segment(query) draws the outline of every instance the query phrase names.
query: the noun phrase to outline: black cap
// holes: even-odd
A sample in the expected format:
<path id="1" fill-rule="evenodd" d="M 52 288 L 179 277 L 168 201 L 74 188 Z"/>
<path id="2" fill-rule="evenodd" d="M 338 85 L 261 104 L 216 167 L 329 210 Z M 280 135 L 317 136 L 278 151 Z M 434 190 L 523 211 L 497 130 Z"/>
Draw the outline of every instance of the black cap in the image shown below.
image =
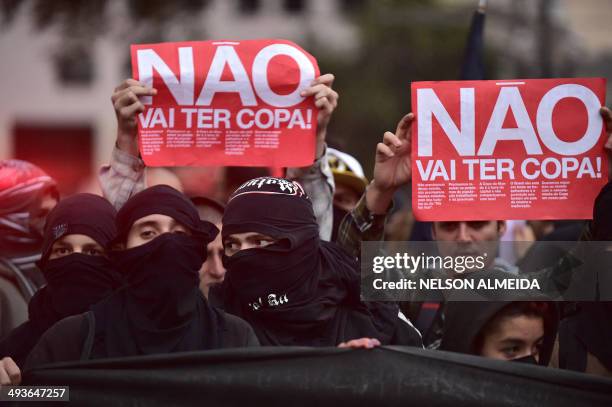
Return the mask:
<path id="1" fill-rule="evenodd" d="M 64 236 L 72 234 L 82 234 L 90 237 L 107 250 L 116 233 L 115 218 L 117 210 L 105 199 L 97 195 L 86 193 L 79 193 L 61 200 L 55 208 L 48 215 L 45 226 L 40 266 L 44 265 L 48 258 L 54 242 Z"/>
<path id="2" fill-rule="evenodd" d="M 197 209 L 193 203 L 183 194 L 177 190 L 167 185 L 156 185 L 140 192 L 131 197 L 118 212 L 116 220 L 118 233 L 116 242 L 124 242 L 132 226 L 137 220 L 149 215 L 158 214 L 169 216 L 190 230 L 194 236 L 200 238 L 207 243 L 211 241 L 216 237 L 218 230 L 212 223 L 200 220 Z"/>

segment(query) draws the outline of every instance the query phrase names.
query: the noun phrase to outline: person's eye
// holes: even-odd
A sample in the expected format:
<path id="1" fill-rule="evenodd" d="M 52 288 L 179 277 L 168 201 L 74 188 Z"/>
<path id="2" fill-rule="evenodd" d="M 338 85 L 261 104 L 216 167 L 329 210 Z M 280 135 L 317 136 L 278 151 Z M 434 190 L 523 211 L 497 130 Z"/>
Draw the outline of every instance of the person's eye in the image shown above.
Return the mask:
<path id="1" fill-rule="evenodd" d="M 94 249 L 89 249 L 85 250 L 84 254 L 92 256 L 102 256 L 103 254 L 103 252 L 101 250 L 93 248 Z"/>
<path id="2" fill-rule="evenodd" d="M 470 221 L 472 222 L 468 222 L 469 226 L 473 229 L 475 230 L 479 230 L 486 226 L 488 223 L 488 221 Z"/>
<path id="3" fill-rule="evenodd" d="M 224 251 L 225 255 L 230 256 L 231 256 L 236 253 L 240 250 L 240 247 L 238 243 L 228 241 L 224 243 Z"/>
<path id="4" fill-rule="evenodd" d="M 234 250 L 238 248 L 238 244 L 235 242 L 230 241 L 226 241 L 224 244 L 224 246 L 226 249 L 230 249 Z"/>
<path id="5" fill-rule="evenodd" d="M 519 351 L 519 347 L 517 346 L 514 346 L 510 347 L 504 348 L 500 351 L 507 357 L 513 357 Z"/>
<path id="6" fill-rule="evenodd" d="M 274 243 L 274 241 L 266 239 L 259 239 L 256 241 L 256 245 L 259 247 L 265 247 L 270 245 Z"/>
<path id="7" fill-rule="evenodd" d="M 156 236 L 156 232 L 152 230 L 149 229 L 141 231 L 140 236 L 143 239 L 148 240 L 146 239 L 151 239 Z"/>
<path id="8" fill-rule="evenodd" d="M 62 256 L 70 254 L 71 252 L 72 251 L 67 248 L 63 247 L 59 248 L 57 248 L 53 250 L 53 254 L 55 255 Z"/>
<path id="9" fill-rule="evenodd" d="M 226 241 L 224 244 L 224 250 L 226 254 L 240 250 L 241 245 L 237 242 L 231 241 Z"/>

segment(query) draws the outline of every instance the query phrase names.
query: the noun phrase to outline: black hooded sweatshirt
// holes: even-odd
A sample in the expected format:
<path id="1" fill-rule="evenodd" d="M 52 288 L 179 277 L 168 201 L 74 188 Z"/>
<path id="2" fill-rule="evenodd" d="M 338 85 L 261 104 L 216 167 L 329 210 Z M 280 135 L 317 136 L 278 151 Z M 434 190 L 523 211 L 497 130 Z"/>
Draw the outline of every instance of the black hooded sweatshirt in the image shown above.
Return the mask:
<path id="1" fill-rule="evenodd" d="M 44 233 L 41 259 L 37 264 L 44 274 L 47 284 L 37 291 L 29 303 L 29 319 L 11 332 L 0 342 L 0 355 L 12 357 L 18 365 L 22 366 L 28 354 L 45 331 L 61 319 L 87 311 L 92 305 L 106 297 L 120 285 L 120 275 L 107 257 L 75 253 L 60 258 L 49 260 L 53 244 L 66 235 L 77 234 L 86 235 L 106 249 L 116 233 L 115 222 L 116 211 L 111 204 L 102 197 L 91 194 L 76 194 L 61 201 L 48 215 Z"/>
<path id="2" fill-rule="evenodd" d="M 420 335 L 412 326 L 399 319 L 397 305 L 380 303 L 361 303 L 360 298 L 360 275 L 357 261 L 333 243 L 319 240 L 318 228 L 310 200 L 298 183 L 279 178 L 263 177 L 246 182 L 233 193 L 224 213 L 222 231 L 224 239 L 233 234 L 254 232 L 272 237 L 277 241 L 268 247 L 242 250 L 230 257 L 224 256 L 224 265 L 227 270 L 224 293 L 226 310 L 247 320 L 253 327 L 261 343 L 265 345 L 335 346 L 342 342 L 363 337 L 378 338 L 381 343 L 422 346 Z"/>
<path id="3" fill-rule="evenodd" d="M 595 357 L 608 372 L 612 372 L 612 300 L 612 280 L 610 273 L 612 266 L 612 249 L 602 250 L 607 244 L 600 243 L 592 245 L 599 251 L 588 256 L 595 263 L 597 278 L 597 297 L 598 301 L 577 303 L 575 312 L 563 320 L 559 329 L 559 367 L 582 372 L 589 370 L 588 361 L 589 354 Z M 593 212 L 593 220 L 591 224 L 592 240 L 602 242 L 612 242 L 612 182 L 608 182 L 602 189 L 595 201 Z"/>
<path id="4" fill-rule="evenodd" d="M 169 216 L 189 230 L 190 234 L 180 233 L 163 233 L 145 244 L 128 249 L 111 252 L 113 262 L 124 278 L 125 286 L 103 301 L 94 306 L 90 312 L 61 321 L 46 333 L 28 358 L 26 368 L 50 362 L 115 357 L 121 357 L 257 345 L 257 340 L 247 323 L 210 306 L 199 290 L 198 271 L 206 258 L 206 244 L 213 240 L 218 230 L 210 222 L 200 221 L 196 207 L 180 192 L 168 186 L 162 185 L 149 188 L 133 196 L 121 209 L 117 215 L 118 242 L 124 242 L 133 224 L 138 220 L 149 215 L 157 214 Z M 65 344 L 71 344 L 72 349 Z"/>
<path id="5" fill-rule="evenodd" d="M 439 350 L 478 355 L 476 340 L 487 323 L 492 320 L 495 315 L 512 302 L 492 301 L 477 301 L 469 302 L 463 301 L 461 302 L 447 302 L 445 308 L 445 321 L 444 330 Z M 547 366 L 551 358 L 558 327 L 558 312 L 554 303 L 547 301 L 548 308 L 547 315 L 544 319 L 544 337 L 538 364 Z"/>

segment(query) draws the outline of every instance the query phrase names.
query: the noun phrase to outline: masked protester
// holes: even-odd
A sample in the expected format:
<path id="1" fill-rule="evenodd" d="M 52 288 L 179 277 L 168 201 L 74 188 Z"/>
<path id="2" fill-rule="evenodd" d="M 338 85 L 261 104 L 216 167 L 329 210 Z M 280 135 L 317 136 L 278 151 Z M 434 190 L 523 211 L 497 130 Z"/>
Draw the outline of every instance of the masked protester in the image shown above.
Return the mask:
<path id="1" fill-rule="evenodd" d="M 440 346 L 441 350 L 484 356 L 490 358 L 536 364 L 547 366 L 550 360 L 557 332 L 558 320 L 557 309 L 553 303 L 542 301 L 519 301 L 513 302 L 483 301 L 475 302 L 451 302 L 447 303 L 445 329 Z"/>
<path id="2" fill-rule="evenodd" d="M 107 299 L 94 306 L 90 312 L 62 320 L 45 334 L 30 355 L 26 363 L 26 368 L 49 362 L 143 355 L 258 345 L 251 327 L 243 321 L 210 306 L 198 288 L 199 280 L 198 271 L 206 258 L 206 244 L 213 240 L 218 231 L 212 224 L 200 220 L 196 208 L 183 194 L 166 185 L 158 185 L 144 190 L 130 198 L 117 214 L 118 243 L 124 248 L 111 253 L 111 258 L 125 280 L 125 286 Z"/>
<path id="3" fill-rule="evenodd" d="M 0 310 L 0 337 L 4 336 L 27 319 L 27 303 L 36 290 L 44 284 L 44 278 L 34 264 L 40 257 L 43 227 L 46 215 L 54 207 L 58 200 L 58 194 L 54 180 L 38 167 L 26 161 L 12 159 L 10 160 L 0 160 Z"/>
<path id="4" fill-rule="evenodd" d="M 106 297 L 120 285 L 120 276 L 106 256 L 107 247 L 116 234 L 115 221 L 116 212 L 110 203 L 103 198 L 90 194 L 78 194 L 62 200 L 50 213 L 47 219 L 42 245 L 42 255 L 38 265 L 48 283 L 35 293 L 29 304 L 29 319 L 11 332 L 0 341 L 0 355 L 12 358 L 18 366 L 23 366 L 27 356 L 44 332 L 54 324 L 63 318 L 85 312 L 92 305 Z"/>
<path id="5" fill-rule="evenodd" d="M 298 183 L 279 178 L 263 177 L 246 182 L 233 193 L 224 213 L 222 233 L 225 251 L 223 262 L 227 270 L 225 285 L 226 311 L 239 315 L 251 323 L 261 343 L 267 345 L 334 346 L 346 341 L 365 337 L 376 339 L 383 344 L 421 345 L 420 335 L 412 326 L 399 319 L 397 307 L 387 304 L 366 305 L 360 301 L 360 280 L 357 261 L 333 243 L 321 241 L 311 202 Z"/>

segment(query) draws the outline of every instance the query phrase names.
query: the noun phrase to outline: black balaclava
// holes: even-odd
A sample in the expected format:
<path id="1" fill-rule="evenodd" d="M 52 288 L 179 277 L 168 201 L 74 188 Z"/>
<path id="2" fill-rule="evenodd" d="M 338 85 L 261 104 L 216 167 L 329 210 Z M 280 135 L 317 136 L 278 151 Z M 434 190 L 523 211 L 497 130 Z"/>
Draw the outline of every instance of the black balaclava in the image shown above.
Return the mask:
<path id="1" fill-rule="evenodd" d="M 250 232 L 268 235 L 277 241 L 268 247 L 242 250 L 230 257 L 224 256 L 223 261 L 226 270 L 226 310 L 242 317 L 251 323 L 263 345 L 297 345 L 332 346 L 346 340 L 367 336 L 380 338 L 381 342 L 389 341 L 390 333 L 377 325 L 378 321 L 359 300 L 359 275 L 357 262 L 333 243 L 320 241 L 317 224 L 309 198 L 298 183 L 278 178 L 264 177 L 247 181 L 232 194 L 224 214 L 222 230 L 224 241 L 229 235 Z"/>
<path id="2" fill-rule="evenodd" d="M 112 252 L 112 257 L 119 271 L 124 275 L 126 287 L 94 308 L 96 320 L 96 340 L 94 344 L 93 357 L 119 357 L 218 348 L 218 327 L 223 318 L 210 308 L 198 289 L 199 280 L 198 271 L 206 258 L 206 246 L 219 232 L 213 224 L 199 220 L 197 209 L 182 193 L 166 185 L 159 185 L 147 189 L 135 195 L 122 207 L 117 216 L 118 240 L 124 243 L 134 222 L 149 215 L 158 214 L 169 216 L 187 228 L 191 234 L 179 233 L 165 233 L 142 245 L 128 249 Z"/>
<path id="3" fill-rule="evenodd" d="M 64 236 L 78 234 L 89 236 L 106 250 L 116 233 L 115 222 L 116 211 L 108 201 L 97 195 L 84 193 L 74 195 L 64 199 L 51 211 L 47 218 L 44 235 L 41 260 L 37 263 L 47 281 L 47 285 L 39 290 L 29 303 L 29 314 L 30 320 L 42 326 L 45 330 L 60 319 L 87 311 L 89 307 L 107 296 L 120 285 L 120 277 L 106 256 L 95 256 L 79 253 L 75 253 L 49 261 L 53 244 Z"/>
<path id="4" fill-rule="evenodd" d="M 121 284 L 120 276 L 104 253 L 99 256 L 75 253 L 55 259 L 49 259 L 53 244 L 64 236 L 78 234 L 89 236 L 106 250 L 115 235 L 115 210 L 111 204 L 103 198 L 92 194 L 76 194 L 61 201 L 48 215 L 44 233 L 42 257 L 38 264 L 47 281 L 47 285 L 38 290 L 29 302 L 29 320 L 6 337 L 0 344 L 0 353 L 6 356 L 11 356 L 18 364 L 22 364 L 30 351 L 43 333 L 55 323 L 63 318 L 85 312 L 94 304 L 108 296 Z"/>
<path id="5" fill-rule="evenodd" d="M 77 234 L 87 235 L 100 244 L 106 250 L 117 233 L 115 223 L 116 211 L 107 200 L 97 195 L 86 193 L 82 193 L 65 198 L 49 213 L 45 226 L 40 260 L 38 266 L 42 269 L 46 266 L 53 244 L 59 239 L 66 235 Z"/>

